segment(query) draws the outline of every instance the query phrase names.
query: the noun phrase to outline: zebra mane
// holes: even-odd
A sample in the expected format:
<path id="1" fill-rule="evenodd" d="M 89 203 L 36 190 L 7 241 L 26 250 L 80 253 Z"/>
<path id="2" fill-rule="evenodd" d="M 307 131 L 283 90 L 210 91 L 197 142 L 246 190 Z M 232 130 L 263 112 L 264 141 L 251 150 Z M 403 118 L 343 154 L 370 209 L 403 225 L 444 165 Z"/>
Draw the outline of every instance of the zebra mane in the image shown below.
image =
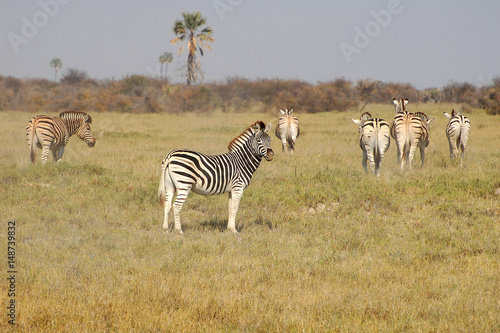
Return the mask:
<path id="1" fill-rule="evenodd" d="M 254 132 L 255 134 L 257 130 L 264 131 L 266 127 L 265 123 L 261 121 L 257 121 L 246 129 L 246 130 L 236 137 L 229 143 L 228 147 L 229 151 L 235 151 L 245 143 L 247 142 L 249 138 L 253 136 Z"/>
<path id="2" fill-rule="evenodd" d="M 360 119 L 363 121 L 367 120 L 372 119 L 372 115 L 368 112 L 364 112 L 361 116 Z"/>
<path id="3" fill-rule="evenodd" d="M 416 112 L 414 115 L 425 121 L 428 121 L 429 118 L 428 117 L 425 113 L 421 112 Z"/>
<path id="4" fill-rule="evenodd" d="M 79 111 L 64 111 L 59 114 L 59 117 L 65 119 L 82 119 L 86 122 L 90 124 L 92 123 L 92 119 L 90 115 L 85 112 Z"/>

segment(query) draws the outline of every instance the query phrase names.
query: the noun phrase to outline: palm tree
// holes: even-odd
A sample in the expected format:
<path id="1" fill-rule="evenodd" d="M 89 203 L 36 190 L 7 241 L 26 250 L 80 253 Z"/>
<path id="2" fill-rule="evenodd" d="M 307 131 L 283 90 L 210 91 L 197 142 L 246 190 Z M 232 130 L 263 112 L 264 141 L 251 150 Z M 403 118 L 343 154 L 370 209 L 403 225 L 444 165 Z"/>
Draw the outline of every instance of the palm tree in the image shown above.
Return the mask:
<path id="1" fill-rule="evenodd" d="M 200 12 L 192 13 L 186 13 L 186 12 L 181 15 L 183 15 L 183 20 L 176 20 L 173 30 L 177 37 L 171 40 L 171 44 L 175 45 L 178 41 L 187 42 L 188 53 L 187 70 L 187 84 L 189 85 L 197 80 L 197 72 L 201 66 L 197 60 L 196 54 L 197 48 L 200 52 L 201 56 L 203 56 L 203 50 L 206 48 L 211 49 L 209 43 L 215 40 L 211 37 L 213 30 L 207 26 L 200 32 L 196 32 L 201 26 L 206 24 L 206 18 L 202 17 Z M 181 53 L 184 47 L 184 43 L 179 49 L 179 54 Z"/>
<path id="2" fill-rule="evenodd" d="M 165 63 L 167 64 L 164 76 L 165 79 L 167 76 L 168 68 L 168 64 L 173 61 L 173 57 L 171 52 L 164 52 L 159 58 L 159 62 L 161 63 L 160 78 L 163 71 L 163 64 Z"/>
<path id="3" fill-rule="evenodd" d="M 62 62 L 60 58 L 55 57 L 55 58 L 51 59 L 53 60 L 48 64 L 55 69 L 55 82 L 57 82 L 57 73 L 62 67 Z"/>

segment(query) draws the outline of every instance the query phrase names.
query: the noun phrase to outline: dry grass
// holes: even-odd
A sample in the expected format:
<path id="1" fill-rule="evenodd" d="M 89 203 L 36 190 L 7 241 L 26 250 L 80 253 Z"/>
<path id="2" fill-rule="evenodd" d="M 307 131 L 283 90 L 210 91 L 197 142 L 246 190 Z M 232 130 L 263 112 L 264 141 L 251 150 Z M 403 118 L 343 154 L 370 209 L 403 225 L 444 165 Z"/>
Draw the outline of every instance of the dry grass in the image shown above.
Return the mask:
<path id="1" fill-rule="evenodd" d="M 6 244 L 6 221 L 17 220 L 17 328 L 22 331 L 88 331 L 285 332 L 306 331 L 379 332 L 383 331 L 492 332 L 500 330 L 500 280 L 499 275 L 500 209 L 495 190 L 500 187 L 500 120 L 476 109 L 470 116 L 472 127 L 470 145 L 463 168 L 449 160 L 448 146 L 444 133 L 447 120 L 442 114 L 456 105 L 416 105 L 411 108 L 434 117 L 425 168 L 420 168 L 417 156 L 414 171 L 400 173 L 393 142 L 383 162 L 379 179 L 363 173 L 360 148 L 356 145 L 357 127 L 349 119 L 359 117 L 358 112 L 305 114 L 296 109 L 302 128 L 294 156 L 282 153 L 278 140 L 274 139 L 275 161 L 263 162 L 243 197 L 237 218 L 238 236 L 222 231 L 227 223 L 227 196 L 203 197 L 191 194 L 182 212 L 184 235 L 161 231 L 163 212 L 156 197 L 161 160 L 173 148 L 190 148 L 212 154 L 225 152 L 228 142 L 256 120 L 277 122 L 277 115 L 251 113 L 198 115 L 144 115 L 92 113 L 96 145 L 92 150 L 76 138 L 72 138 L 61 163 L 40 164 L 30 165 L 23 130 L 32 113 L 1 112 L 0 201 L 2 226 L 0 244 Z M 367 105 L 372 115 L 392 119 L 394 109 L 389 105 Z M 6 295 L 6 279 L 1 278 L 2 295 Z M 8 326 L 5 317 L 0 323 L 1 330 Z"/>

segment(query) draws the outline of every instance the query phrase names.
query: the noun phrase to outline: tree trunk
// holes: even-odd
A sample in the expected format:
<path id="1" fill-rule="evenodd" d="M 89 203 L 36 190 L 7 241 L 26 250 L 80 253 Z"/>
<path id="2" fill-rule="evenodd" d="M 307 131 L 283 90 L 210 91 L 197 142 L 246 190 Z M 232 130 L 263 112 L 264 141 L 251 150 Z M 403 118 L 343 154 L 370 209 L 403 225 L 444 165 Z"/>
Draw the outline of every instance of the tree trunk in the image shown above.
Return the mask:
<path id="1" fill-rule="evenodd" d="M 187 72 L 187 84 L 190 85 L 191 83 L 196 81 L 195 70 L 195 55 L 190 53 L 188 57 Z"/>

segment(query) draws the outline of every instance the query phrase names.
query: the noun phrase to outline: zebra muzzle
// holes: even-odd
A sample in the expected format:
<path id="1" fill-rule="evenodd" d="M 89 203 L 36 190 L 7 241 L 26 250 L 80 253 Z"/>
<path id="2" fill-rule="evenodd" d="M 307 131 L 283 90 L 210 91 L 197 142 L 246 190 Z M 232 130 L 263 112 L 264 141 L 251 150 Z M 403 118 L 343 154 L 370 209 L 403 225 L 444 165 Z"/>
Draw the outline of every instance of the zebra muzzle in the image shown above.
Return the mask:
<path id="1" fill-rule="evenodd" d="M 272 161 L 274 157 L 274 153 L 272 149 L 268 148 L 267 151 L 265 158 L 268 161 Z"/>
<path id="2" fill-rule="evenodd" d="M 95 137 L 94 139 L 93 137 L 91 141 L 87 143 L 88 147 L 94 147 L 96 139 L 95 141 Z"/>

